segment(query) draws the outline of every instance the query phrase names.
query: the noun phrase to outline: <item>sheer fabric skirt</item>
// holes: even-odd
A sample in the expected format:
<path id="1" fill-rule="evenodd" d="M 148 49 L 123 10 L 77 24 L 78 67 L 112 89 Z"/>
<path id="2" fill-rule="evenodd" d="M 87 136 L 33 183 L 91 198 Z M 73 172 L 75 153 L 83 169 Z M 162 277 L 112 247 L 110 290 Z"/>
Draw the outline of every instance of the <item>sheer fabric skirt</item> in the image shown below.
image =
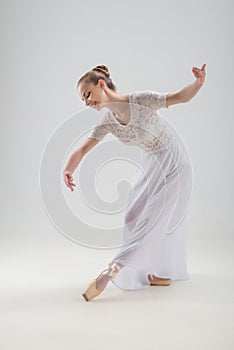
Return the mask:
<path id="1" fill-rule="evenodd" d="M 133 290 L 142 289 L 150 286 L 147 275 L 152 274 L 162 278 L 171 278 L 172 281 L 179 280 L 188 280 L 187 261 L 186 249 L 188 232 L 188 212 L 192 191 L 192 168 L 189 156 L 184 146 L 179 138 L 174 138 L 164 149 L 155 154 L 152 154 L 141 148 L 137 167 L 133 175 L 131 185 L 132 189 L 128 196 L 127 207 L 124 218 L 123 237 L 123 242 L 118 252 L 111 262 L 121 262 L 124 266 L 112 280 L 112 283 L 118 287 L 125 290 Z"/>

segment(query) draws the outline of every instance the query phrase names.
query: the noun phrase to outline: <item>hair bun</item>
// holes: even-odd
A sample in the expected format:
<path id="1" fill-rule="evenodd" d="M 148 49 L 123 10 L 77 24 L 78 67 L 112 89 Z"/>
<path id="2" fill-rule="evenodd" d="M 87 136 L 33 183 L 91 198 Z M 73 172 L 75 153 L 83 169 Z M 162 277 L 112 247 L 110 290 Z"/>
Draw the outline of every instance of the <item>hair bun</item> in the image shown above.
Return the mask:
<path id="1" fill-rule="evenodd" d="M 97 65 L 99 66 L 95 66 L 92 70 L 93 71 L 99 71 L 103 73 L 108 77 L 110 77 L 110 73 L 107 66 L 103 65 Z"/>

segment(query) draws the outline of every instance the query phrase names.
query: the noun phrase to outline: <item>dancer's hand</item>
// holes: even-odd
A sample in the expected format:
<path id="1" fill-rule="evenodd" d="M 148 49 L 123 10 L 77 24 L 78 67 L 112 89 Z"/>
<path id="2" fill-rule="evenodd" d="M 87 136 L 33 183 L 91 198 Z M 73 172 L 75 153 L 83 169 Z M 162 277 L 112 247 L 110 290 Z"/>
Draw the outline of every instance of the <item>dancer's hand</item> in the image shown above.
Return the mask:
<path id="1" fill-rule="evenodd" d="M 64 181 L 67 187 L 69 187 L 71 191 L 74 191 L 74 188 L 71 186 L 75 186 L 77 185 L 73 182 L 73 178 L 71 172 L 67 170 L 64 170 Z"/>
<path id="2" fill-rule="evenodd" d="M 203 64 L 201 68 L 202 69 L 196 68 L 198 67 L 194 67 L 193 66 L 192 71 L 194 75 L 197 80 L 197 83 L 200 87 L 201 86 L 204 84 L 206 74 L 205 69 L 206 64 Z"/>

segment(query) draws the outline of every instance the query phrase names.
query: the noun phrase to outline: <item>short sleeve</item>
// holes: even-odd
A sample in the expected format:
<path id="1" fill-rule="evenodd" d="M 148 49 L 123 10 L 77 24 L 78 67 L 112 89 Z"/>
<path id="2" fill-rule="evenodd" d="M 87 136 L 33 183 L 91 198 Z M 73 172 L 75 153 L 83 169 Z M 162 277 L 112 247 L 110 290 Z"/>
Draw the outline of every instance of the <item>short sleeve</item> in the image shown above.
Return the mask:
<path id="1" fill-rule="evenodd" d="M 93 128 L 88 136 L 88 138 L 93 138 L 97 139 L 101 141 L 105 136 L 106 134 L 110 132 L 108 126 L 108 120 L 105 114 L 96 124 Z"/>
<path id="2" fill-rule="evenodd" d="M 150 108 L 154 110 L 158 110 L 161 108 L 168 108 L 166 105 L 167 95 L 169 94 L 168 92 L 162 93 L 164 92 L 160 92 L 149 90 L 148 89 L 145 93 L 144 99 L 145 97 L 147 102 L 146 104 L 148 108 Z"/>

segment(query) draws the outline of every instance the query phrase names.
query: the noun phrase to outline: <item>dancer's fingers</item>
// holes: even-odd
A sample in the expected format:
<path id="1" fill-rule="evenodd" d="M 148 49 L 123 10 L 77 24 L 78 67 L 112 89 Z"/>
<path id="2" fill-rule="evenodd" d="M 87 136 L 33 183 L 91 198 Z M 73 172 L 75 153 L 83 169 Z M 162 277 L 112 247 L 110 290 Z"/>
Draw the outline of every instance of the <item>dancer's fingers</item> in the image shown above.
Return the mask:
<path id="1" fill-rule="evenodd" d="M 205 71 L 205 68 L 206 64 L 203 64 L 201 70 L 204 71 Z"/>

